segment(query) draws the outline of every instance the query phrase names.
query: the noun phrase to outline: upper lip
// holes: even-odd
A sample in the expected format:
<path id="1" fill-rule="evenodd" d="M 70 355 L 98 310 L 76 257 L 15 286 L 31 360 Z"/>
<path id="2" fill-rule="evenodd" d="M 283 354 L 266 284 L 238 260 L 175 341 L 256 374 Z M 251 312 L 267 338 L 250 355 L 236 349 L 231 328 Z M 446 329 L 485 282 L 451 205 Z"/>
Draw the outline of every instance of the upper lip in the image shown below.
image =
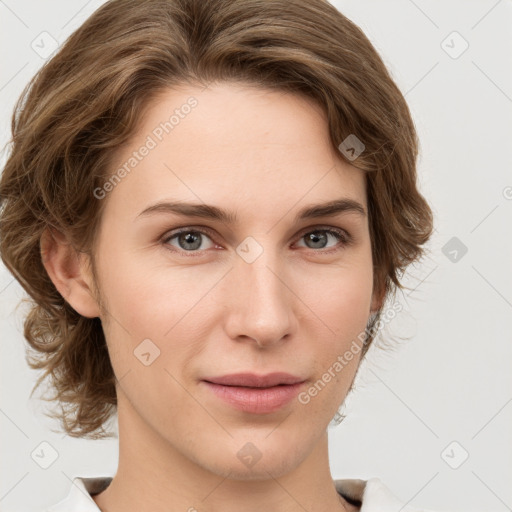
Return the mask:
<path id="1" fill-rule="evenodd" d="M 258 375 L 251 373 L 239 373 L 203 379 L 205 381 L 217 384 L 231 386 L 256 387 L 270 387 L 282 384 L 285 384 L 289 385 L 303 382 L 305 379 L 283 372 L 276 372 L 263 375 Z"/>

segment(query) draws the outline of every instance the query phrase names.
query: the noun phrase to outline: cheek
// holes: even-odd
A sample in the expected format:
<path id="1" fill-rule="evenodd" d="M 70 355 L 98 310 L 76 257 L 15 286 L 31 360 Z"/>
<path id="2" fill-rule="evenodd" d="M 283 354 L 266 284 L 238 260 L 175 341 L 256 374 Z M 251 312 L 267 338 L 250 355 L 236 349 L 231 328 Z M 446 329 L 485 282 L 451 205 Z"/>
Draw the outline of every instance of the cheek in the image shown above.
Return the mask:
<path id="1" fill-rule="evenodd" d="M 349 337 L 356 336 L 366 325 L 370 312 L 373 279 L 371 263 L 367 265 L 361 260 L 358 264 L 337 268 L 320 269 L 317 273 L 310 272 L 307 285 L 303 283 L 301 297 L 311 310 L 326 327 L 326 332 L 331 332 L 339 342 L 343 343 Z"/>
<path id="2" fill-rule="evenodd" d="M 141 256 L 128 256 L 105 258 L 102 280 L 104 293 L 107 297 L 109 312 L 126 330 L 139 336 L 156 335 L 161 338 L 182 318 L 186 315 L 214 283 L 213 276 L 199 279 L 197 267 L 173 267 L 161 264 L 157 266 L 153 265 L 150 259 L 145 259 Z"/>
<path id="3" fill-rule="evenodd" d="M 372 281 L 371 266 L 369 271 L 362 267 L 358 270 L 354 269 L 350 272 L 344 270 L 321 280 L 321 289 L 317 288 L 305 295 L 303 300 L 315 314 L 308 315 L 300 329 L 309 340 L 314 339 L 315 343 L 310 356 L 314 360 L 315 378 L 298 398 L 310 418 L 316 417 L 320 421 L 330 421 L 345 398 L 360 363 L 361 351 L 371 303 Z"/>
<path id="4" fill-rule="evenodd" d="M 185 365 L 187 361 L 199 353 L 202 341 L 208 337 L 207 319 L 211 315 L 203 309 L 205 303 L 211 303 L 205 298 L 218 280 L 219 276 L 211 272 L 207 274 L 198 272 L 198 267 L 169 268 L 161 265 L 156 268 L 141 259 L 125 257 L 114 257 L 111 251 L 112 257 L 103 259 L 102 290 L 107 299 L 108 319 L 104 324 L 113 366 L 117 376 L 125 374 L 129 371 L 141 372 L 141 363 L 154 360 L 151 366 L 172 369 Z M 145 372 L 151 376 L 156 372 Z"/>
<path id="5" fill-rule="evenodd" d="M 162 269 L 156 270 L 135 260 L 118 258 L 111 262 L 111 271 L 103 274 L 103 290 L 108 302 L 109 320 L 104 327 L 113 369 L 119 383 L 119 392 L 125 395 L 144 418 L 155 418 L 169 429 L 173 418 L 183 409 L 191 406 L 190 398 L 180 385 L 189 362 L 201 352 L 200 341 L 206 337 L 203 325 L 192 315 L 194 306 L 214 283 L 202 283 L 183 272 Z"/>
<path id="6" fill-rule="evenodd" d="M 358 264 L 310 275 L 310 282 L 315 280 L 320 286 L 307 288 L 308 292 L 302 297 L 313 313 L 307 315 L 299 329 L 309 339 L 315 339 L 315 345 L 303 348 L 312 350 L 311 355 L 314 360 L 316 379 L 303 394 L 300 401 L 310 412 L 330 421 L 349 389 L 359 365 L 362 347 L 371 305 L 372 281 L 373 277 L 370 260 L 365 260 L 364 255 Z"/>

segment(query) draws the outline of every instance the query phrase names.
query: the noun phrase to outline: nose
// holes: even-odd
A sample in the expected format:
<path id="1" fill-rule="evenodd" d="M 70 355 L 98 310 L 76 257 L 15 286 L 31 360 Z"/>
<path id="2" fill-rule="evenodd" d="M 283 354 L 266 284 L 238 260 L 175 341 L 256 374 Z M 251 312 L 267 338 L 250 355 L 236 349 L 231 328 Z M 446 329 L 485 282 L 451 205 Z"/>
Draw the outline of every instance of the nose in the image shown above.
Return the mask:
<path id="1" fill-rule="evenodd" d="M 263 254 L 256 262 L 248 263 L 242 260 L 237 261 L 228 276 L 224 291 L 225 295 L 227 315 L 225 329 L 231 339 L 255 343 L 260 348 L 269 347 L 283 342 L 292 335 L 296 327 L 296 321 L 295 308 L 297 304 L 294 294 L 288 287 L 286 276 L 282 266 L 277 263 L 275 258 L 267 257 Z"/>

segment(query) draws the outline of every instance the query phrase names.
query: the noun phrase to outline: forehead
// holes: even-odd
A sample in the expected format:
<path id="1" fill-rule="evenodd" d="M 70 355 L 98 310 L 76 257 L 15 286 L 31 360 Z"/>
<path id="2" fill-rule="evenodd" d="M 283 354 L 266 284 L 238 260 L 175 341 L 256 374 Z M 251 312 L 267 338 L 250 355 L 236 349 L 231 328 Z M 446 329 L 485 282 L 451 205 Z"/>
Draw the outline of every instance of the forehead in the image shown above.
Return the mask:
<path id="1" fill-rule="evenodd" d="M 111 195 L 110 199 L 120 196 L 131 198 L 130 204 L 140 207 L 155 199 L 172 198 L 224 205 L 239 201 L 241 206 L 250 204 L 255 208 L 281 204 L 288 208 L 345 197 L 357 200 L 366 206 L 366 193 L 364 172 L 349 164 L 337 154 L 330 141 L 326 116 L 319 105 L 301 95 L 232 83 L 220 83 L 204 88 L 188 86 L 163 91 L 149 103 L 130 142 L 116 155 L 114 171 L 123 167 L 128 171 Z"/>

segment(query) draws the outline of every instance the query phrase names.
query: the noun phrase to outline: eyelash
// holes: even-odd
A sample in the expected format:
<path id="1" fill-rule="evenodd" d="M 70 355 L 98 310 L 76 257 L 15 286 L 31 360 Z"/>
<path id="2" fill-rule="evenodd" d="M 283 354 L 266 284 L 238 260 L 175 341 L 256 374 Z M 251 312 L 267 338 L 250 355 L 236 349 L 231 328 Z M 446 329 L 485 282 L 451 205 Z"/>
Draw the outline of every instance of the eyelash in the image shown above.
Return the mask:
<path id="1" fill-rule="evenodd" d="M 299 240 L 308 234 L 319 232 L 325 232 L 332 235 L 342 243 L 341 247 L 338 246 L 327 249 L 308 249 L 312 251 L 323 254 L 331 254 L 342 250 L 350 245 L 353 241 L 352 236 L 344 230 L 330 226 L 313 226 L 304 231 L 302 231 L 299 237 Z M 202 254 L 205 250 L 186 251 L 175 248 L 168 245 L 169 242 L 183 233 L 197 233 L 207 235 L 215 243 L 213 232 L 207 228 L 190 226 L 191 227 L 177 228 L 177 231 L 166 232 L 161 241 L 167 249 L 173 252 L 184 253 L 186 257 L 196 257 Z"/>

